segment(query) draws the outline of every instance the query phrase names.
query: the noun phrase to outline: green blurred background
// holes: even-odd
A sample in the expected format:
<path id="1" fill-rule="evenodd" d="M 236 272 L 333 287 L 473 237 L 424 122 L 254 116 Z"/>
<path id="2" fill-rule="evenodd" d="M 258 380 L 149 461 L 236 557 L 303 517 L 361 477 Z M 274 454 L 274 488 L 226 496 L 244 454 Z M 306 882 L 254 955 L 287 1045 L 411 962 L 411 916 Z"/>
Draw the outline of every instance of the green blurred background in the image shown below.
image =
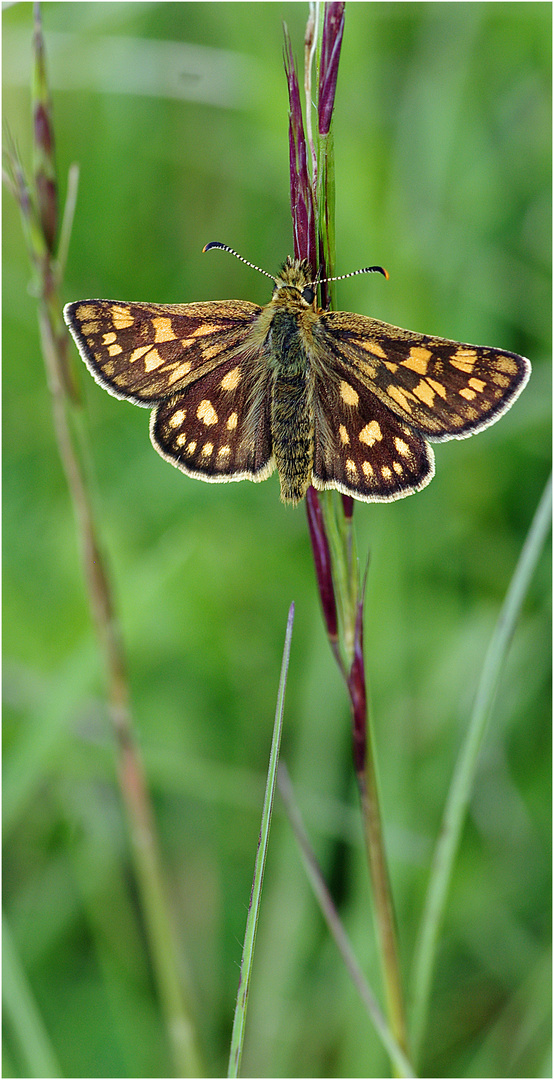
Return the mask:
<path id="1" fill-rule="evenodd" d="M 550 467 L 551 5 L 546 3 L 348 3 L 335 115 L 337 274 L 374 262 L 387 266 L 391 279 L 355 278 L 338 286 L 337 305 L 424 332 L 525 353 L 533 363 L 532 381 L 509 415 L 476 438 L 437 447 L 437 477 L 424 492 L 394 504 L 356 505 L 355 523 L 361 560 L 370 552 L 365 637 L 386 829 L 403 965 L 408 976 L 433 846 L 454 762 L 467 725 L 483 655 Z M 348 704 L 322 626 L 304 510 L 281 506 L 276 476 L 263 484 L 206 485 L 186 478 L 152 451 L 147 413 L 107 396 L 74 354 L 94 450 L 95 502 L 123 625 L 135 715 L 208 1076 L 225 1072 L 287 611 L 297 601 L 282 748 L 315 846 L 362 966 L 376 988 L 379 980 L 351 757 Z M 85 595 L 73 517 L 58 457 L 18 210 L 4 195 L 4 905 L 13 940 L 39 1014 L 66 1076 L 167 1076 L 171 1066 L 143 937 L 103 695 L 103 676 Z M 98 296 L 168 302 L 234 297 L 267 302 L 268 281 L 221 252 L 200 255 L 206 241 L 223 240 L 272 273 L 292 249 L 288 186 L 287 95 L 282 63 L 282 19 L 286 20 L 300 62 L 307 4 L 44 3 L 43 12 L 61 184 L 72 161 L 81 164 L 80 187 L 63 300 Z M 550 1074 L 550 560 L 544 552 L 504 669 L 456 869 L 440 946 L 422 1074 L 443 1076 L 537 1076 Z M 249 1076 L 385 1076 L 387 1062 L 321 920 L 280 807 L 273 822 L 242 1072 Z M 31 4 L 4 10 L 4 113 L 25 162 L 30 162 Z M 4 1043 L 4 1076 L 30 1075 L 10 1016 Z"/>

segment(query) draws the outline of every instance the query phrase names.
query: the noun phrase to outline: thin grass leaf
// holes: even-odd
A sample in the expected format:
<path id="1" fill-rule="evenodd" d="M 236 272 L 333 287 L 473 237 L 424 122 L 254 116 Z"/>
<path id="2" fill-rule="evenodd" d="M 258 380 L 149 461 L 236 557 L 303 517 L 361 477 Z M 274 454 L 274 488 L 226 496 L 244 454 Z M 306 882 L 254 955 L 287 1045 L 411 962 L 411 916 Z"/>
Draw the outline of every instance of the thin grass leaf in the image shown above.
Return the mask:
<path id="1" fill-rule="evenodd" d="M 64 278 L 77 200 L 79 177 L 79 166 L 74 162 L 69 168 L 68 175 L 67 190 L 62 219 L 57 255 L 57 271 L 60 281 Z"/>
<path id="2" fill-rule="evenodd" d="M 418 1053 L 422 1043 L 426 1021 L 438 938 L 459 841 L 477 769 L 479 753 L 495 696 L 500 674 L 527 591 L 550 528 L 552 509 L 552 485 L 550 477 L 529 530 L 485 657 L 466 737 L 458 758 L 447 799 L 441 827 L 433 858 L 425 905 L 415 952 L 413 983 L 413 1038 L 414 1052 Z"/>
<path id="3" fill-rule="evenodd" d="M 305 870 L 329 930 L 335 941 L 350 976 L 355 985 L 377 1034 L 394 1065 L 398 1076 L 411 1078 L 415 1075 L 411 1064 L 392 1034 L 378 1003 L 359 966 L 321 871 L 303 823 L 286 766 L 281 762 L 278 779 L 279 789 L 290 822 L 298 843 Z"/>
<path id="4" fill-rule="evenodd" d="M 3 980 L 2 993 L 5 1022 L 10 1025 L 17 1041 L 25 1069 L 24 1075 L 28 1077 L 61 1077 L 62 1073 L 44 1023 L 21 962 L 6 917 L 2 917 L 2 933 L 3 955 L 2 960 Z"/>
<path id="5" fill-rule="evenodd" d="M 248 997 L 253 964 L 254 951 L 269 837 L 269 831 L 274 801 L 283 718 L 284 702 L 291 645 L 294 611 L 294 602 L 289 609 L 283 655 L 267 780 L 251 895 L 247 918 L 238 992 L 232 1032 L 228 1072 L 228 1077 L 238 1077 L 244 1041 Z"/>

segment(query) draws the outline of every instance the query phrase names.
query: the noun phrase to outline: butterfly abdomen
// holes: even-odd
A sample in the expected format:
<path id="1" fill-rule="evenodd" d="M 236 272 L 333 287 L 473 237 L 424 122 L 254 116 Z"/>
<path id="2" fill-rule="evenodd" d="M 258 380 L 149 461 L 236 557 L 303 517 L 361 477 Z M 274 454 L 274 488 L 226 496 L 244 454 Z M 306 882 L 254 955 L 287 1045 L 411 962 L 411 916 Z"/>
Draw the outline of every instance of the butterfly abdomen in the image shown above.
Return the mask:
<path id="1" fill-rule="evenodd" d="M 281 497 L 284 502 L 296 503 L 303 498 L 311 482 L 314 452 L 314 430 L 312 400 L 312 376 L 308 359 L 302 343 L 296 315 L 283 311 L 278 311 L 273 318 L 271 328 L 272 383 L 271 428 L 274 457 L 280 479 Z"/>

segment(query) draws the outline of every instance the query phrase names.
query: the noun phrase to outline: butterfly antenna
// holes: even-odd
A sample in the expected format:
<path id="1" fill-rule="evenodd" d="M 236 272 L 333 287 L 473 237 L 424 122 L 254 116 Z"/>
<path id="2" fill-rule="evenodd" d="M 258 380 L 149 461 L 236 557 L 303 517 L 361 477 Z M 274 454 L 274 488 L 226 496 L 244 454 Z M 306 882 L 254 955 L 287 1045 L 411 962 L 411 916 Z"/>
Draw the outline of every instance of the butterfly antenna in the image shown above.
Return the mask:
<path id="1" fill-rule="evenodd" d="M 265 270 L 247 260 L 230 247 L 220 242 L 215 241 L 207 244 L 203 249 L 203 253 L 215 248 L 225 251 L 235 256 L 246 265 L 258 271 L 271 279 L 276 284 L 276 278 Z"/>
<path id="2" fill-rule="evenodd" d="M 370 266 L 338 276 L 321 279 L 318 277 L 315 281 L 307 283 L 309 285 L 316 285 L 327 282 L 342 280 L 361 274 L 376 272 L 381 273 L 388 281 L 389 275 L 386 269 L 380 266 Z"/>

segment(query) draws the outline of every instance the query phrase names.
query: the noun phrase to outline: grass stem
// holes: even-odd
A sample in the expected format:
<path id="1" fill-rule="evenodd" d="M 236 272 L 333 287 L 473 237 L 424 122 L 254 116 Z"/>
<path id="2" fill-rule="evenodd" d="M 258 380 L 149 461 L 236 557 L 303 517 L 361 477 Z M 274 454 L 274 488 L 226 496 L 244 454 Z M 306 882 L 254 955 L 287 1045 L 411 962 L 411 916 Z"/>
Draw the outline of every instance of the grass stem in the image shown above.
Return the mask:
<path id="1" fill-rule="evenodd" d="M 545 488 L 525 541 L 485 656 L 466 737 L 459 753 L 446 802 L 442 823 L 432 861 L 429 883 L 415 951 L 413 973 L 413 1029 L 414 1051 L 419 1055 L 425 1030 L 439 932 L 442 922 L 455 859 L 478 765 L 479 753 L 494 700 L 499 678 L 523 603 L 551 524 L 552 506 L 552 483 L 550 478 Z"/>

